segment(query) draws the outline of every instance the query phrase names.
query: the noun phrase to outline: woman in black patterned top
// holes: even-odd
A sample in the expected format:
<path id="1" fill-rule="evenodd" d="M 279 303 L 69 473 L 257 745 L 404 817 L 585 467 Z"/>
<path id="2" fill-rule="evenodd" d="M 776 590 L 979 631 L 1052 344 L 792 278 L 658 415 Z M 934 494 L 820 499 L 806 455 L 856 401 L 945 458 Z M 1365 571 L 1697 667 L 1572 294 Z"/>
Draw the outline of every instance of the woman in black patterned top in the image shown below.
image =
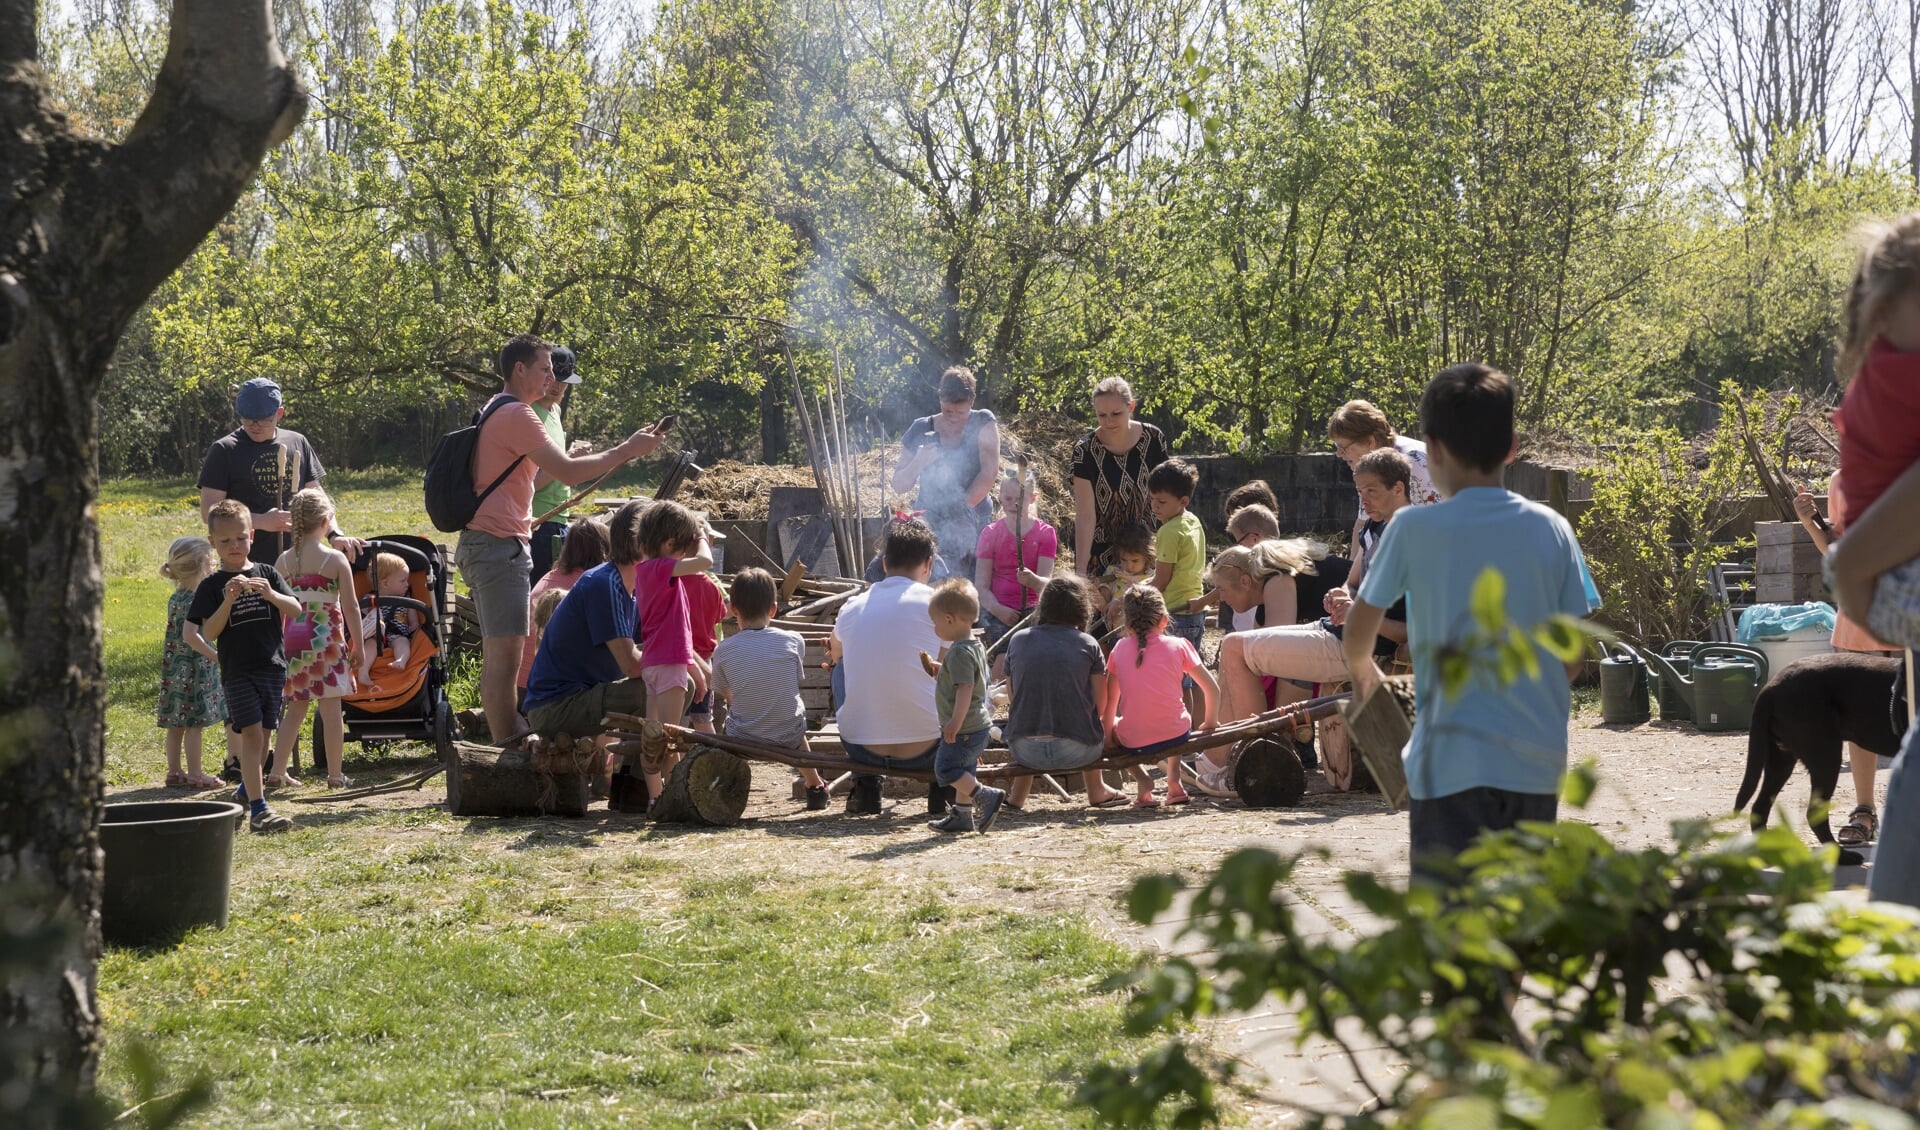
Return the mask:
<path id="1" fill-rule="evenodd" d="M 1132 419 L 1136 404 L 1128 382 L 1115 376 L 1101 381 L 1094 389 L 1093 404 L 1098 425 L 1074 446 L 1071 475 L 1075 506 L 1074 566 L 1085 577 L 1098 578 L 1112 562 L 1114 540 L 1130 525 L 1143 524 L 1150 530 L 1157 525 L 1152 516 L 1146 482 L 1150 470 L 1171 457 L 1163 434 L 1157 427 Z"/>

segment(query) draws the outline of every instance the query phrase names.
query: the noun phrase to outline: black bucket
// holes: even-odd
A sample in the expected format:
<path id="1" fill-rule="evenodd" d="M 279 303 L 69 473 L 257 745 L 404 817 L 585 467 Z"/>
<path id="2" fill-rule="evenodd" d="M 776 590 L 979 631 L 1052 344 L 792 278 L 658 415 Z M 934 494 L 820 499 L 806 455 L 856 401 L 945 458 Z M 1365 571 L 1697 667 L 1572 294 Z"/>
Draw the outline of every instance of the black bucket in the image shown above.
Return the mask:
<path id="1" fill-rule="evenodd" d="M 224 928 L 227 923 L 233 838 L 241 807 L 229 801 L 164 801 L 106 804 L 101 830 L 104 870 L 102 931 L 105 942 L 123 946 L 141 946 L 172 941 L 191 928 L 208 925 Z"/>

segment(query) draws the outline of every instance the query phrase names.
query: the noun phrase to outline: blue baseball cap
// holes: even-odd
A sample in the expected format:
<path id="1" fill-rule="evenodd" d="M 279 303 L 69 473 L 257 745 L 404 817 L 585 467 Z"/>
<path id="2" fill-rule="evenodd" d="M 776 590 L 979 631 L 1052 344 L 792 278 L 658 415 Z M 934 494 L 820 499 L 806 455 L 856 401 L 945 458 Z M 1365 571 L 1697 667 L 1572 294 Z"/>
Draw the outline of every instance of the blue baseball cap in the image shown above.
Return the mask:
<path id="1" fill-rule="evenodd" d="M 241 387 L 236 397 L 235 404 L 236 413 L 241 419 L 264 420 L 276 417 L 284 405 L 280 386 L 270 378 L 258 377 L 246 381 Z"/>
<path id="2" fill-rule="evenodd" d="M 562 383 L 571 384 L 581 383 L 581 377 L 575 373 L 576 358 L 572 350 L 565 346 L 554 346 L 550 351 L 550 356 L 554 378 Z"/>

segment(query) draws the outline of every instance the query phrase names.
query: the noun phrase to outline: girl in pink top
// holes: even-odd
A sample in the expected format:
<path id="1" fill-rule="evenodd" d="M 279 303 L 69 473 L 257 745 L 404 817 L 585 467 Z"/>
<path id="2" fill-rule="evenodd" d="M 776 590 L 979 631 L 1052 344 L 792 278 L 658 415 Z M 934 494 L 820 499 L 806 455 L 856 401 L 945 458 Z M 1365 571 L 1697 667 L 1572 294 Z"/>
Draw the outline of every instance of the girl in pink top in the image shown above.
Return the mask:
<path id="1" fill-rule="evenodd" d="M 691 699 L 707 693 L 707 679 L 694 649 L 688 600 L 682 577 L 708 572 L 714 563 L 700 523 L 685 507 L 670 501 L 653 502 L 640 521 L 638 536 L 643 557 L 636 566 L 635 585 L 641 648 L 641 675 L 646 691 L 646 718 L 678 726 Z M 646 774 L 651 797 L 660 796 L 664 773 L 678 757 L 671 754 L 665 764 Z"/>
<path id="2" fill-rule="evenodd" d="M 1101 719 L 1107 747 L 1148 758 L 1186 742 L 1194 728 L 1183 693 L 1184 679 L 1190 676 L 1204 694 L 1205 717 L 1198 729 L 1204 734 L 1217 728 L 1218 685 L 1189 641 L 1164 634 L 1170 620 L 1162 592 L 1148 583 L 1131 586 L 1122 598 L 1127 633 L 1115 646 L 1110 658 Z M 1191 800 L 1178 779 L 1178 757 L 1166 758 L 1167 790 L 1165 804 L 1182 804 Z M 1158 807 L 1150 777 L 1138 770 L 1136 808 Z"/>
<path id="3" fill-rule="evenodd" d="M 605 526 L 595 518 L 581 516 L 572 521 L 563 540 L 561 553 L 551 569 L 532 587 L 529 600 L 529 623 L 533 623 L 531 611 L 545 591 L 569 591 L 585 571 L 609 560 L 611 556 L 611 546 Z M 533 632 L 524 638 L 523 652 L 515 684 L 521 692 L 525 691 L 538 647 L 539 635 Z"/>
<path id="4" fill-rule="evenodd" d="M 1030 471 L 1023 478 L 1018 471 L 1009 470 L 1001 481 L 998 494 L 1004 516 L 984 529 L 976 542 L 975 587 L 980 595 L 986 646 L 991 647 L 1037 604 L 1037 595 L 1051 575 L 1058 550 L 1056 529 L 1038 517 L 1034 476 Z"/>

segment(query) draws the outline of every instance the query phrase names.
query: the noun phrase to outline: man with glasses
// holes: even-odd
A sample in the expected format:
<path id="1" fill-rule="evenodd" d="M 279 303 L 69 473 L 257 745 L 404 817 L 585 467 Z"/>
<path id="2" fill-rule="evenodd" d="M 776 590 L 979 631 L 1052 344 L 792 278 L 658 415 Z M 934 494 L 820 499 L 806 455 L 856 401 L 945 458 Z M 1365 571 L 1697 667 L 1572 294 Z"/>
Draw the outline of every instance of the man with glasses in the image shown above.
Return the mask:
<path id="1" fill-rule="evenodd" d="M 305 435 L 278 426 L 285 411 L 280 385 L 268 378 L 258 377 L 243 383 L 235 399 L 235 410 L 240 419 L 239 428 L 215 441 L 206 452 L 198 480 L 202 521 L 218 502 L 230 497 L 246 506 L 251 513 L 255 534 L 249 555 L 251 561 L 271 565 L 291 544 L 291 523 L 287 503 L 301 488 L 318 487 L 325 472 Z M 333 531 L 328 538 L 351 558 L 364 543 Z"/>

